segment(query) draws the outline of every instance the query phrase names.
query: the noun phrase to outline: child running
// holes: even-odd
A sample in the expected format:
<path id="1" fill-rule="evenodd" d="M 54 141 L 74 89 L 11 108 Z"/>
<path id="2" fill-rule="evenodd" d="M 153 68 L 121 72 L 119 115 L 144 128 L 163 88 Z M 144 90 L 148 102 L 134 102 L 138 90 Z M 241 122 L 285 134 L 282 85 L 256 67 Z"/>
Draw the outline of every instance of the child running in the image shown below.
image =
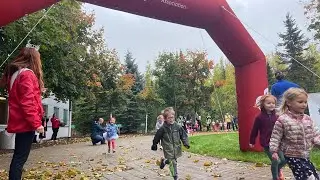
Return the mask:
<path id="1" fill-rule="evenodd" d="M 284 178 L 281 169 L 286 163 L 285 160 L 283 153 L 281 151 L 277 151 L 280 160 L 273 160 L 272 157 L 272 153 L 270 152 L 269 145 L 270 140 L 273 128 L 275 123 L 277 119 L 277 116 L 275 112 L 276 100 L 275 96 L 269 95 L 266 95 L 262 96 L 257 104 L 257 107 L 261 110 L 260 114 L 256 117 L 253 128 L 251 132 L 250 141 L 249 147 L 254 147 L 256 138 L 259 132 L 260 134 L 260 143 L 261 145 L 264 149 L 264 151 L 267 155 L 271 161 L 271 171 L 273 180 L 283 180 Z"/>
<path id="2" fill-rule="evenodd" d="M 165 159 L 163 157 L 161 160 L 160 165 L 160 169 L 164 168 L 166 164 L 169 164 L 169 168 L 174 180 L 178 180 L 177 165 L 177 158 L 181 157 L 182 153 L 181 140 L 185 147 L 189 149 L 190 145 L 189 147 L 188 137 L 184 129 L 174 121 L 175 115 L 175 111 L 171 108 L 166 108 L 164 111 L 163 115 L 165 120 L 163 125 L 157 132 L 153 140 L 153 144 L 151 148 L 151 150 L 157 151 L 157 145 L 160 141 L 161 139 L 161 145 L 163 146 L 163 150 Z"/>
<path id="3" fill-rule="evenodd" d="M 285 158 L 296 180 L 319 180 L 319 177 L 316 171 L 314 166 L 310 160 L 310 152 L 314 144 L 320 145 L 320 136 L 319 132 L 317 132 L 313 122 L 309 116 L 304 113 L 307 106 L 307 100 L 308 96 L 306 92 L 302 89 L 298 88 L 290 88 L 284 93 L 282 103 L 280 107 L 281 114 L 276 123 L 273 130 L 270 142 L 270 150 L 273 154 L 272 153 L 272 157 L 275 161 L 279 159 L 278 151 L 281 150 L 284 152 Z"/>
<path id="4" fill-rule="evenodd" d="M 119 131 L 117 125 L 115 124 L 115 120 L 116 121 L 114 117 L 113 116 L 110 120 L 109 124 L 106 127 L 106 139 L 108 142 L 108 153 L 110 153 L 111 149 L 112 146 L 112 152 L 115 153 L 116 144 L 115 140 L 119 137 L 118 136 Z"/>

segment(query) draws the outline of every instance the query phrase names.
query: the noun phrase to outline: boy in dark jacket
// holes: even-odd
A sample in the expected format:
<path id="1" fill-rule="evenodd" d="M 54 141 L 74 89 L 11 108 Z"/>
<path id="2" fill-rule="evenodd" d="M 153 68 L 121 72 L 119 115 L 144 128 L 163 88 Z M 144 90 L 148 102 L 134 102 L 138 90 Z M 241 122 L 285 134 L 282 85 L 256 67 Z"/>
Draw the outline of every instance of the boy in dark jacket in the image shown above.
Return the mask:
<path id="1" fill-rule="evenodd" d="M 182 151 L 181 140 L 185 147 L 189 149 L 190 148 L 187 134 L 183 128 L 174 121 L 175 115 L 175 111 L 171 108 L 166 108 L 164 111 L 163 115 L 165 120 L 162 127 L 158 130 L 153 140 L 153 144 L 151 148 L 151 150 L 157 151 L 157 145 L 160 141 L 161 139 L 161 146 L 162 144 L 165 159 L 162 158 L 160 163 L 160 167 L 162 170 L 167 163 L 171 166 L 169 167 L 172 177 L 173 175 L 174 180 L 178 180 L 177 165 L 177 158 L 181 157 L 182 153 Z"/>

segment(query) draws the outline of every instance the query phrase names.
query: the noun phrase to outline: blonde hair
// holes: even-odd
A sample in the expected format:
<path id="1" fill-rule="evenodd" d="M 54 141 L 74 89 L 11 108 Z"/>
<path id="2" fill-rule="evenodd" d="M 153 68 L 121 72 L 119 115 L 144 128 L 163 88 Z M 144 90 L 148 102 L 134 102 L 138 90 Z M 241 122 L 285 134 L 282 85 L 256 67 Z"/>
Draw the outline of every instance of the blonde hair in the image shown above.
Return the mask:
<path id="1" fill-rule="evenodd" d="M 160 118 L 164 116 L 161 114 L 157 117 L 157 121 L 158 120 L 162 119 Z"/>
<path id="2" fill-rule="evenodd" d="M 162 114 L 166 120 L 166 118 L 167 118 L 169 114 L 171 114 L 175 115 L 175 112 L 173 108 L 172 107 L 168 107 L 163 110 L 163 114 Z"/>
<path id="3" fill-rule="evenodd" d="M 302 94 L 306 95 L 307 98 L 308 96 L 308 95 L 306 91 L 300 88 L 291 88 L 289 89 L 283 94 L 282 101 L 280 108 L 280 112 L 283 113 L 288 110 L 288 107 L 287 102 L 293 101 L 296 97 Z"/>
<path id="4" fill-rule="evenodd" d="M 275 102 L 276 105 L 277 101 L 276 97 L 270 94 L 266 94 L 266 95 L 261 96 L 257 103 L 256 103 L 255 107 L 260 108 L 262 110 L 264 107 L 264 103 L 267 98 L 273 98 Z"/>

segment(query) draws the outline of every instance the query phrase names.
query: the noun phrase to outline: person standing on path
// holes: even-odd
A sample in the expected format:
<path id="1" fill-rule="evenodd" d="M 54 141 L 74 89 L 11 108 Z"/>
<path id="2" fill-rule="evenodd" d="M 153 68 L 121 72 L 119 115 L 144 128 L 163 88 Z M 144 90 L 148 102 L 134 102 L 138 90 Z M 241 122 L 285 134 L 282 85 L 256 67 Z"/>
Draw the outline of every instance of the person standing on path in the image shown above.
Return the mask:
<path id="1" fill-rule="evenodd" d="M 233 131 L 237 131 L 238 129 L 238 118 L 235 116 L 234 116 L 232 121 L 232 125 Z"/>
<path id="2" fill-rule="evenodd" d="M 174 180 L 178 180 L 177 165 L 177 158 L 181 157 L 182 156 L 182 152 L 181 141 L 188 150 L 190 148 L 188 138 L 188 136 L 182 127 L 175 122 L 175 111 L 171 108 L 166 108 L 163 114 L 165 121 L 162 127 L 159 129 L 154 137 L 153 141 L 153 145 L 151 146 L 151 150 L 156 151 L 157 149 L 157 144 L 161 141 L 163 148 L 164 155 L 165 159 L 163 158 L 161 159 L 160 164 L 160 169 L 164 168 L 166 164 L 169 164 L 169 168 Z"/>
<path id="3" fill-rule="evenodd" d="M 15 133 L 15 147 L 9 171 L 9 180 L 21 180 L 23 167 L 28 158 L 35 132 L 42 133 L 44 132 L 44 128 L 41 123 L 41 121 L 43 114 L 43 110 L 41 98 L 41 94 L 44 90 L 43 75 L 40 54 L 36 48 L 31 48 L 27 47 L 22 49 L 17 57 L 11 62 L 6 67 L 2 78 L 0 82 L 1 87 L 6 87 L 8 94 L 8 121 L 7 132 L 11 133 Z"/>
<path id="4" fill-rule="evenodd" d="M 277 98 L 277 103 L 276 107 L 279 107 L 281 104 L 282 100 L 282 96 L 286 90 L 287 91 L 289 88 L 296 87 L 294 88 L 299 88 L 299 85 L 296 84 L 292 82 L 285 80 L 285 76 L 284 75 L 281 71 L 277 71 L 275 74 L 275 79 L 276 77 L 277 82 L 272 85 L 271 90 L 271 94 Z"/>
<path id="5" fill-rule="evenodd" d="M 163 115 L 159 115 L 157 118 L 156 129 L 157 132 L 162 126 L 164 122 L 164 118 Z M 160 148 L 160 150 L 162 150 L 161 141 L 159 142 Z"/>
<path id="6" fill-rule="evenodd" d="M 226 126 L 227 131 L 230 131 L 231 129 L 232 116 L 228 113 L 226 113 L 225 117 L 225 121 L 227 124 L 227 128 Z"/>
<path id="7" fill-rule="evenodd" d="M 60 125 L 60 121 L 59 120 L 54 113 L 51 119 L 52 127 L 52 129 L 53 133 L 51 139 L 52 140 L 56 141 L 57 140 L 57 136 L 59 129 Z"/>
<path id="8" fill-rule="evenodd" d="M 196 122 L 198 125 L 197 131 L 203 132 L 202 131 L 202 125 L 201 120 L 201 116 L 199 116 L 196 118 Z"/>
<path id="9" fill-rule="evenodd" d="M 210 128 L 212 121 L 210 116 L 207 116 L 206 124 L 207 126 L 207 130 L 209 133 L 210 129 Z"/>
<path id="10" fill-rule="evenodd" d="M 256 138 L 259 132 L 260 136 L 260 143 L 271 162 L 271 171 L 273 180 L 284 180 L 284 177 L 281 169 L 286 163 L 284 156 L 282 151 L 277 151 L 277 152 L 279 156 L 279 161 L 272 158 L 272 154 L 270 150 L 269 145 L 270 139 L 274 125 L 277 120 L 278 116 L 277 116 L 275 111 L 276 99 L 274 96 L 270 95 L 265 95 L 260 98 L 260 99 L 257 105 L 261 111 L 259 115 L 256 117 L 251 133 L 250 138 L 250 142 L 249 146 L 252 148 L 254 147 Z"/>
<path id="11" fill-rule="evenodd" d="M 187 122 L 185 117 L 183 117 L 183 126 L 182 126 L 186 133 L 188 133 Z"/>

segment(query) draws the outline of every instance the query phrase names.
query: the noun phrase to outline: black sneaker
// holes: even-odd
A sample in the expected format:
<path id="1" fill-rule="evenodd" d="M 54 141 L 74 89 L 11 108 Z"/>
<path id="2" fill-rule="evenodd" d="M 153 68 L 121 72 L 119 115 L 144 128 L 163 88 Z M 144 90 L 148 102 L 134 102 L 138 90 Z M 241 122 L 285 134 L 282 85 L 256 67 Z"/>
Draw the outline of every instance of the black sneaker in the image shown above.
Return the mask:
<path id="1" fill-rule="evenodd" d="M 117 151 L 113 150 L 113 154 L 114 153 Z"/>
<path id="2" fill-rule="evenodd" d="M 108 149 L 108 153 L 110 153 L 110 151 L 112 150 Z"/>
<path id="3" fill-rule="evenodd" d="M 165 166 L 166 165 L 165 160 L 164 158 L 161 158 L 160 163 L 160 169 L 163 169 Z"/>

